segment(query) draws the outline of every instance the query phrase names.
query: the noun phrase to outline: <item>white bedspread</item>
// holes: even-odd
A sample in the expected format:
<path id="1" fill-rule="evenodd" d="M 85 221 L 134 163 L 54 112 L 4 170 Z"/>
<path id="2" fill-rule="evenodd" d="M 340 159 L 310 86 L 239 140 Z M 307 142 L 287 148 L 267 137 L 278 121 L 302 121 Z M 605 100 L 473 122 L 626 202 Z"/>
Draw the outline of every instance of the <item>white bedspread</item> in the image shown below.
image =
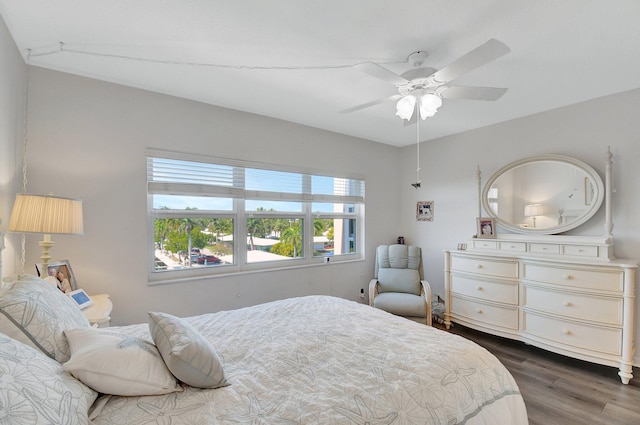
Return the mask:
<path id="1" fill-rule="evenodd" d="M 182 392 L 150 397 L 103 397 L 96 402 L 93 417 L 94 424 L 356 424 L 468 424 L 515 425 L 528 423 L 524 404 L 513 378 L 498 360 L 484 349 L 466 339 L 353 302 L 327 296 L 313 296 L 277 301 L 248 308 L 203 315 L 187 319 L 212 343 L 222 360 L 229 386 L 212 390 L 189 388 Z M 116 328 L 121 331 L 150 340 L 148 326 L 144 324 Z"/>

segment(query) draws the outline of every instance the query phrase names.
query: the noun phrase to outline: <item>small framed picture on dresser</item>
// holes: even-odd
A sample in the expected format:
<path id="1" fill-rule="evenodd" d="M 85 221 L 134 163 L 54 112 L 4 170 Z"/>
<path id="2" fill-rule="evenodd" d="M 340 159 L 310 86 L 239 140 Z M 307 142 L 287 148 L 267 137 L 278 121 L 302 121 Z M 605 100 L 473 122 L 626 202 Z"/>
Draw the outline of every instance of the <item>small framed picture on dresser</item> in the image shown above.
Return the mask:
<path id="1" fill-rule="evenodd" d="M 495 219 L 488 217 L 481 217 L 477 219 L 477 238 L 484 239 L 496 239 L 496 230 Z"/>

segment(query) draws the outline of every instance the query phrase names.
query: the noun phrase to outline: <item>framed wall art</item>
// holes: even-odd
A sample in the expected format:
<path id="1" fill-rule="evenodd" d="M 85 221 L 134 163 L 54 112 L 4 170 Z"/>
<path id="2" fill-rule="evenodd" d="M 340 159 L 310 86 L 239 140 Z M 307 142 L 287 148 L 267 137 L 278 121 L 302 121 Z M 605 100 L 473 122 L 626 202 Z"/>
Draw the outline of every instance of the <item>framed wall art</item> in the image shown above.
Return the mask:
<path id="1" fill-rule="evenodd" d="M 419 221 L 433 221 L 434 205 L 434 201 L 418 201 L 416 209 L 416 219 Z"/>

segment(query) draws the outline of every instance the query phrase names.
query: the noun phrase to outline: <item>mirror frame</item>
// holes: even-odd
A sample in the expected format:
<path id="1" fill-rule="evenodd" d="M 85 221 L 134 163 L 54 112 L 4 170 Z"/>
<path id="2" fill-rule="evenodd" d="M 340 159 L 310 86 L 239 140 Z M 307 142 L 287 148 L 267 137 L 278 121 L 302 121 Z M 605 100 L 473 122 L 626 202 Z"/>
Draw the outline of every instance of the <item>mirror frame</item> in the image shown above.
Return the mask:
<path id="1" fill-rule="evenodd" d="M 605 190 L 603 180 L 593 168 L 584 162 L 568 156 L 548 154 L 526 158 L 508 164 L 500 169 L 491 176 L 484 186 L 481 195 L 482 206 L 487 214 L 496 220 L 500 226 L 507 230 L 517 233 L 524 234 L 545 234 L 545 235 L 562 233 L 576 228 L 583 224 L 597 213 L 601 206 L 605 198 Z M 571 222 L 561 225 L 545 228 L 537 228 L 523 227 L 506 221 L 496 215 L 489 205 L 488 200 L 488 194 L 489 190 L 496 180 L 505 173 L 517 167 L 532 163 L 543 162 L 558 162 L 575 166 L 585 173 L 587 177 L 593 181 L 596 194 L 594 201 L 589 209 L 577 219 Z"/>

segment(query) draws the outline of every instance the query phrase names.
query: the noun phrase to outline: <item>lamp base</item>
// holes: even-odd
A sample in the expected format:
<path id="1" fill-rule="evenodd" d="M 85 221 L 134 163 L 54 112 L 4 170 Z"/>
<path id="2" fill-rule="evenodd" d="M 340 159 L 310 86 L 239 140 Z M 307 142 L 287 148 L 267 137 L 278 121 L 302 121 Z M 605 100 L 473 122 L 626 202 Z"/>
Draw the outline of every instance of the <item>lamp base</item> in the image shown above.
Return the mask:
<path id="1" fill-rule="evenodd" d="M 48 251 L 56 244 L 51 239 L 51 235 L 45 234 L 43 240 L 38 243 L 44 249 L 40 258 L 42 263 L 43 273 L 48 274 L 47 268 L 48 268 L 49 261 L 51 258 Z"/>

